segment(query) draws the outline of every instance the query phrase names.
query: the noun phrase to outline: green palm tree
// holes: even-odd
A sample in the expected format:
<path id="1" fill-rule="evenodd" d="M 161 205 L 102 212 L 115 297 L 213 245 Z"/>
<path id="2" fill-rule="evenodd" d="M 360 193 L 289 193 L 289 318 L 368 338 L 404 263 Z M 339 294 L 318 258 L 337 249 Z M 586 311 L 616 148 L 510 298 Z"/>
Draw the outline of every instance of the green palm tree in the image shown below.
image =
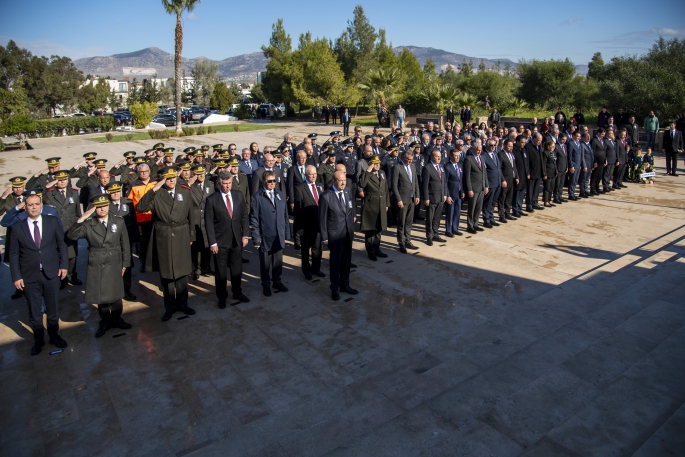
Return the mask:
<path id="1" fill-rule="evenodd" d="M 397 93 L 398 69 L 387 69 L 379 68 L 368 72 L 362 83 L 357 86 L 363 93 L 384 105 L 389 99 L 393 99 Z"/>
<path id="2" fill-rule="evenodd" d="M 181 16 L 184 11 L 191 12 L 200 0 L 162 0 L 163 5 L 167 13 L 176 15 L 175 40 L 175 95 L 176 117 L 176 132 L 182 131 L 181 120 L 181 72 L 182 56 L 183 32 L 181 20 Z"/>

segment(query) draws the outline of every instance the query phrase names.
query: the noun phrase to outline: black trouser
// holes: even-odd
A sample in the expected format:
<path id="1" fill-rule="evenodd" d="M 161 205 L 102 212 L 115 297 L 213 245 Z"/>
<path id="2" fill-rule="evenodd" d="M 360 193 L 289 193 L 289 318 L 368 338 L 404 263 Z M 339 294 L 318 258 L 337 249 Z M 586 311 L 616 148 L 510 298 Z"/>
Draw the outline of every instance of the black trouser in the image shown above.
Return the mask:
<path id="1" fill-rule="evenodd" d="M 388 208 L 386 216 L 387 216 L 387 226 L 396 226 L 398 217 L 398 209 L 397 204 L 394 197 L 391 196 L 391 203 Z"/>
<path id="2" fill-rule="evenodd" d="M 615 167 L 613 179 L 613 183 L 614 187 L 618 186 L 623 184 L 625 173 L 627 166 L 625 163 L 621 163 L 618 167 Z"/>
<path id="3" fill-rule="evenodd" d="M 674 152 L 666 151 L 665 155 L 667 172 L 668 174 L 677 172 L 677 152 Z"/>
<path id="4" fill-rule="evenodd" d="M 501 189 L 497 204 L 498 204 L 498 216 L 501 218 L 505 217 L 505 214 L 511 213 L 512 205 L 512 200 L 514 193 L 514 186 L 513 181 L 507 182 L 507 187 L 501 187 Z"/>
<path id="5" fill-rule="evenodd" d="M 613 171 L 615 164 L 616 163 L 611 163 L 613 164 L 609 164 L 605 167 L 604 167 L 602 179 L 602 184 L 604 189 L 610 189 L 611 187 L 611 180 L 613 175 Z"/>
<path id="6" fill-rule="evenodd" d="M 269 252 L 262 249 L 259 250 L 261 283 L 263 287 L 270 287 L 271 282 L 277 284 L 281 282 L 281 278 L 283 262 L 283 248 L 278 238 L 276 238 L 273 243 Z"/>
<path id="7" fill-rule="evenodd" d="M 69 258 L 69 262 L 67 274 L 67 277 L 65 277 L 65 280 L 70 279 L 68 280 L 73 280 L 77 278 L 77 275 L 75 270 L 76 264 L 76 257 L 72 257 L 74 258 Z"/>
<path id="8" fill-rule="evenodd" d="M 161 278 L 164 299 L 164 303 L 166 312 L 172 313 L 179 309 L 183 310 L 188 307 L 188 279 L 187 275 L 183 275 L 181 278 L 173 279 Z"/>
<path id="9" fill-rule="evenodd" d="M 242 292 L 241 284 L 242 276 L 242 256 L 243 248 L 241 244 L 233 240 L 233 244 L 231 248 L 227 248 L 219 247 L 218 252 L 214 257 L 215 282 L 215 286 L 217 297 L 221 300 L 226 299 L 227 295 L 227 268 L 230 268 L 231 290 L 234 296 Z"/>
<path id="10" fill-rule="evenodd" d="M 132 267 L 126 267 L 123 276 L 124 291 L 128 294 L 130 291 L 132 283 Z"/>
<path id="11" fill-rule="evenodd" d="M 380 251 L 381 231 L 377 230 L 368 230 L 364 231 L 365 237 L 365 246 L 367 253 L 372 254 L 378 253 Z"/>
<path id="12" fill-rule="evenodd" d="M 152 227 L 152 221 L 148 221 L 146 222 L 140 222 L 138 223 L 141 233 L 139 241 L 138 248 L 139 259 L 141 262 L 141 268 L 144 268 L 146 263 L 145 262 L 147 252 L 150 239 Z"/>
<path id="13" fill-rule="evenodd" d="M 123 303 L 121 299 L 110 304 L 98 304 L 98 312 L 101 319 L 99 323 L 100 327 L 107 328 L 114 324 L 115 325 L 124 321 L 121 317 L 123 310 Z"/>
<path id="14" fill-rule="evenodd" d="M 557 176 L 555 180 L 554 185 L 553 195 L 555 200 L 560 201 L 562 200 L 563 193 L 563 189 L 566 173 L 564 172 L 558 172 Z"/>
<path id="15" fill-rule="evenodd" d="M 193 267 L 193 271 L 196 273 L 206 272 L 209 268 L 210 264 L 210 254 L 209 247 L 204 246 L 204 240 L 201 233 L 198 233 L 196 226 L 197 239 L 191 246 L 191 256 Z"/>
<path id="16" fill-rule="evenodd" d="M 57 335 L 59 328 L 59 304 L 58 295 L 60 284 L 60 280 L 59 276 L 49 279 L 45 275 L 42 270 L 38 281 L 25 283 L 24 290 L 24 296 L 27 302 L 29 310 L 29 322 L 34 332 L 34 339 L 37 341 L 43 341 L 44 333 L 42 305 L 45 304 L 47 319 L 47 330 L 50 337 Z"/>
<path id="17" fill-rule="evenodd" d="M 344 239 L 333 243 L 329 243 L 330 257 L 330 288 L 333 292 L 339 290 L 339 287 L 345 287 L 349 286 L 350 267 L 351 262 L 352 244 L 352 239 L 346 236 Z"/>
<path id="18" fill-rule="evenodd" d="M 604 169 L 604 162 L 603 160 L 595 165 L 598 165 L 592 170 L 590 192 L 599 192 L 599 186 L 602 180 Z"/>
<path id="19" fill-rule="evenodd" d="M 349 136 L 349 131 L 350 123 L 343 123 L 343 136 Z"/>
<path id="20" fill-rule="evenodd" d="M 531 209 L 533 206 L 538 205 L 540 181 L 543 179 L 539 178 L 531 178 L 528 183 L 528 188 L 527 192 L 526 203 L 527 209 Z"/>
<path id="21" fill-rule="evenodd" d="M 309 233 L 305 232 L 300 238 L 301 250 L 300 248 L 301 258 L 301 265 L 302 271 L 305 275 L 315 273 L 321 271 L 321 262 L 322 256 L 321 237 L 320 232 Z M 310 261 L 310 250 L 311 252 L 311 264 Z"/>
<path id="22" fill-rule="evenodd" d="M 478 219 L 482 211 L 483 204 L 484 190 L 479 192 L 474 192 L 474 197 L 467 197 L 468 206 L 467 207 L 467 229 L 475 230 L 478 225 Z"/>
<path id="23" fill-rule="evenodd" d="M 439 230 L 440 220 L 442 216 L 444 202 L 441 200 L 436 203 L 431 202 L 429 206 L 426 209 L 426 218 L 425 222 L 426 234 L 427 239 L 432 240 L 434 237 L 439 236 Z"/>
<path id="24" fill-rule="evenodd" d="M 398 213 L 397 224 L 397 236 L 398 244 L 402 246 L 411 242 L 411 233 L 414 217 L 414 200 L 411 198 L 409 204 L 405 204 L 403 208 L 397 208 Z"/>
<path id="25" fill-rule="evenodd" d="M 556 181 L 556 177 L 548 177 L 544 182 L 543 198 L 543 202 L 545 203 L 549 203 L 551 201 L 553 192 L 554 192 L 554 186 Z"/>

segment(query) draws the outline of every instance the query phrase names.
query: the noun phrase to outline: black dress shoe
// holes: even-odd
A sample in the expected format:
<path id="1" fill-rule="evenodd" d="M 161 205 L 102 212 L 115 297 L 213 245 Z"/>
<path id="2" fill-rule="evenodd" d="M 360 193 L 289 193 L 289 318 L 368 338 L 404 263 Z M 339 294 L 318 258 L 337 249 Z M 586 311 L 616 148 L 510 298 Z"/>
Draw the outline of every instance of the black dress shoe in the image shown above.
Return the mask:
<path id="1" fill-rule="evenodd" d="M 529 215 L 523 212 L 520 213 L 518 213 L 517 216 L 520 217 L 526 217 Z"/>
<path id="2" fill-rule="evenodd" d="M 358 290 L 352 288 L 348 285 L 349 286 L 344 286 L 340 288 L 340 291 L 353 295 L 354 295 L 358 294 Z"/>
<path id="3" fill-rule="evenodd" d="M 533 211 L 534 213 L 534 209 L 531 207 L 526 207 L 525 211 L 528 212 L 532 213 Z"/>
<path id="4" fill-rule="evenodd" d="M 326 277 L 326 275 L 323 271 L 319 270 L 320 271 L 314 272 L 315 275 L 324 278 L 322 277 Z"/>
<path id="5" fill-rule="evenodd" d="M 22 297 L 23 297 L 23 291 L 21 290 L 16 289 L 14 293 L 12 294 L 11 299 L 12 300 L 18 299 Z"/>
<path id="6" fill-rule="evenodd" d="M 198 280 L 200 275 L 196 272 L 192 274 L 192 280 Z"/>
<path id="7" fill-rule="evenodd" d="M 249 263 L 249 259 L 243 258 L 242 259 L 242 263 L 245 264 Z"/>
<path id="8" fill-rule="evenodd" d="M 375 255 L 379 258 L 387 258 L 388 256 L 388 255 L 384 253 L 379 250 L 380 251 L 375 252 Z"/>
<path id="9" fill-rule="evenodd" d="M 568 202 L 570 200 L 563 198 L 561 200 L 562 203 Z"/>
<path id="10" fill-rule="evenodd" d="M 433 237 L 433 241 L 445 243 L 446 241 L 446 240 L 442 238 L 438 235 Z"/>
<path id="11" fill-rule="evenodd" d="M 677 177 L 678 175 L 675 171 L 674 173 L 673 171 L 672 176 Z"/>
<path id="12" fill-rule="evenodd" d="M 301 251 L 301 247 L 300 244 L 294 244 L 293 247 L 294 249 L 299 251 L 300 249 Z"/>
<path id="13" fill-rule="evenodd" d="M 36 355 L 40 353 L 45 343 L 42 339 L 38 341 L 34 341 L 34 343 L 31 349 L 31 356 Z"/>
<path id="14" fill-rule="evenodd" d="M 172 313 L 167 311 L 168 312 L 165 312 L 162 318 L 162 322 L 165 322 L 171 319 L 172 317 Z"/>
<path id="15" fill-rule="evenodd" d="M 498 226 L 501 225 L 493 220 L 492 222 L 491 220 L 491 225 L 494 226 Z"/>
<path id="16" fill-rule="evenodd" d="M 405 244 L 405 248 L 411 250 L 418 250 L 419 248 L 411 243 L 411 242 Z"/>
<path id="17" fill-rule="evenodd" d="M 463 236 L 463 232 L 459 231 L 457 231 L 453 233 L 455 234 L 453 235 L 462 236 Z"/>
<path id="18" fill-rule="evenodd" d="M 95 338 L 99 338 L 105 335 L 106 332 L 109 328 L 109 326 L 99 326 L 99 327 L 95 334 Z"/>
<path id="19" fill-rule="evenodd" d="M 332 299 L 336 301 L 337 301 L 341 298 L 340 297 L 339 291 L 335 290 L 333 290 L 332 293 Z"/>
<path id="20" fill-rule="evenodd" d="M 507 220 L 516 220 L 516 216 L 514 215 L 509 214 L 505 214 L 504 218 Z"/>
<path id="21" fill-rule="evenodd" d="M 355 269 L 359 266 L 358 265 L 354 263 L 350 263 L 350 267 L 351 269 Z"/>
<path id="22" fill-rule="evenodd" d="M 538 210 L 544 210 L 544 207 L 543 207 L 538 204 L 534 205 L 533 204 L 533 209 Z"/>
<path id="23" fill-rule="evenodd" d="M 72 277 L 72 278 L 68 280 L 70 284 L 78 286 L 82 285 L 83 283 L 80 279 Z"/>
<path id="24" fill-rule="evenodd" d="M 273 286 L 274 289 L 279 291 L 282 292 L 288 292 L 288 288 L 283 284 L 279 282 L 280 283 L 274 283 Z"/>
<path id="25" fill-rule="evenodd" d="M 127 301 L 135 301 L 137 300 L 137 296 L 129 292 L 126 292 L 124 296 L 124 299 Z"/>
<path id="26" fill-rule="evenodd" d="M 478 226 L 478 227 L 475 228 L 476 231 L 481 232 L 485 230 L 483 228 Z"/>
<path id="27" fill-rule="evenodd" d="M 499 220 L 500 223 L 508 223 L 507 218 L 505 217 L 500 217 Z"/>
<path id="28" fill-rule="evenodd" d="M 407 250 L 404 245 L 400 245 L 399 247 L 399 251 L 404 254 L 407 254 Z"/>
<path id="29" fill-rule="evenodd" d="M 241 302 L 245 303 L 249 303 L 250 301 L 250 300 L 247 296 L 242 293 L 237 293 L 239 294 L 233 294 L 233 298 L 240 301 Z"/>
<path id="30" fill-rule="evenodd" d="M 473 229 L 469 228 L 465 231 L 467 231 L 467 233 L 473 234 L 477 234 L 477 231 Z"/>
<path id="31" fill-rule="evenodd" d="M 218 308 L 221 309 L 225 309 L 226 307 L 226 299 L 219 299 L 218 304 Z"/>
<path id="32" fill-rule="evenodd" d="M 67 284 L 68 281 L 65 279 L 60 281 L 60 285 L 59 290 L 64 290 L 66 288 Z"/>
<path id="33" fill-rule="evenodd" d="M 49 343 L 54 345 L 59 348 L 63 348 L 67 347 L 67 345 L 66 341 L 62 339 L 59 335 L 55 335 L 49 339 Z"/>
<path id="34" fill-rule="evenodd" d="M 263 294 L 268 297 L 272 295 L 272 293 L 270 287 L 263 287 Z"/>
<path id="35" fill-rule="evenodd" d="M 454 236 L 455 235 L 451 232 L 447 232 L 446 231 L 445 236 L 449 238 L 453 238 Z"/>
<path id="36" fill-rule="evenodd" d="M 428 246 L 432 246 L 433 244 L 433 240 L 431 239 L 427 239 L 426 243 Z"/>
<path id="37" fill-rule="evenodd" d="M 132 325 L 120 319 L 119 321 L 114 323 L 113 325 L 116 326 L 121 329 L 128 329 L 132 328 Z"/>
<path id="38" fill-rule="evenodd" d="M 367 253 L 369 259 L 373 261 L 377 261 L 377 256 L 373 253 Z"/>
<path id="39" fill-rule="evenodd" d="M 180 310 L 187 315 L 192 315 L 196 314 L 196 311 L 193 309 L 189 307 L 184 307 L 186 308 L 181 308 Z"/>
<path id="40" fill-rule="evenodd" d="M 483 227 L 490 229 L 494 228 L 493 227 L 493 225 L 488 222 L 483 224 Z"/>
<path id="41" fill-rule="evenodd" d="M 312 281 L 313 277 L 311 273 L 305 273 L 304 275 L 306 280 Z"/>

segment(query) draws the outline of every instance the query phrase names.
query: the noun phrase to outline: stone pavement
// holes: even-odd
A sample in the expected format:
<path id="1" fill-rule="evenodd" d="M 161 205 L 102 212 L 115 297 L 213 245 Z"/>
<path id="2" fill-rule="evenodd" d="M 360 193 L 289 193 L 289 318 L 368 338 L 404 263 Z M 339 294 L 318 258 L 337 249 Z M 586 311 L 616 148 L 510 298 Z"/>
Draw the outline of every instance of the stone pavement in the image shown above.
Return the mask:
<path id="1" fill-rule="evenodd" d="M 512 456 L 644 456 L 683 455 L 685 444 L 685 298 L 685 177 L 658 176 L 655 186 L 632 185 L 618 192 L 541 211 L 493 230 L 426 247 L 419 224 L 414 229 L 418 254 L 402 255 L 395 248 L 393 229 L 382 236 L 388 262 L 370 262 L 363 253 L 363 237 L 356 238 L 352 283 L 361 293 L 349 301 L 332 302 L 326 281 L 305 282 L 292 244 L 286 248 L 284 281 L 291 291 L 262 297 L 255 249 L 248 248 L 244 290 L 252 302 L 218 310 L 211 277 L 191 282 L 191 304 L 198 313 L 186 319 L 160 322 L 163 308 L 156 274 L 134 272 L 139 302 L 125 304 L 125 318 L 135 326 L 115 339 L 116 330 L 95 341 L 98 316 L 94 307 L 83 304 L 83 291 L 73 287 L 61 292 L 62 335 L 70 345 L 62 354 L 31 357 L 26 305 L 22 300 L 10 301 L 11 283 L 7 266 L 1 269 L 0 330 L 0 455 L 15 456 Z M 0 154 L 3 180 L 53 154 L 75 160 L 92 149 L 111 159 L 130 148 L 141 152 L 151 141 L 97 145 L 77 137 L 35 141 L 34 150 Z M 202 143 L 235 141 L 241 149 L 250 141 L 275 145 L 286 129 L 202 136 Z M 297 139 L 314 128 L 299 124 L 287 127 Z M 85 277 L 86 249 L 83 245 L 78 271 Z M 664 174 L 663 159 L 657 158 L 657 173 Z"/>

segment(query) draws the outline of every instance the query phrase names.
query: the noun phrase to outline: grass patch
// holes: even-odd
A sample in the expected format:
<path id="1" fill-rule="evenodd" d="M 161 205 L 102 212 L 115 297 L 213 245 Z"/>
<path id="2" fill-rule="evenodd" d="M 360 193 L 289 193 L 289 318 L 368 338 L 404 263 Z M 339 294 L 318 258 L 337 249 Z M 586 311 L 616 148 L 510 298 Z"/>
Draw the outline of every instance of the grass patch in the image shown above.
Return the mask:
<path id="1" fill-rule="evenodd" d="M 373 116 L 374 117 L 363 117 L 359 116 L 361 117 L 354 118 L 351 123 L 352 125 L 356 125 L 369 127 L 373 127 L 378 125 L 378 121 L 377 117 Z"/>
<path id="2" fill-rule="evenodd" d="M 237 131 L 247 131 L 283 128 L 281 125 L 267 125 L 243 123 L 245 124 L 234 124 L 211 126 L 213 133 L 223 133 Z M 117 142 L 143 140 L 150 140 L 150 135 L 146 132 L 142 133 L 124 134 L 114 135 L 110 142 Z M 108 142 L 107 137 L 103 136 L 99 137 L 88 138 L 88 140 L 100 143 L 104 143 Z M 201 125 L 195 127 L 189 126 L 183 128 L 198 129 L 206 133 L 208 129 L 200 124 Z M 194 134 L 198 134 L 197 130 L 194 130 Z M 239 125 L 238 130 L 234 127 Z M 126 138 L 130 136 L 130 140 Z"/>

